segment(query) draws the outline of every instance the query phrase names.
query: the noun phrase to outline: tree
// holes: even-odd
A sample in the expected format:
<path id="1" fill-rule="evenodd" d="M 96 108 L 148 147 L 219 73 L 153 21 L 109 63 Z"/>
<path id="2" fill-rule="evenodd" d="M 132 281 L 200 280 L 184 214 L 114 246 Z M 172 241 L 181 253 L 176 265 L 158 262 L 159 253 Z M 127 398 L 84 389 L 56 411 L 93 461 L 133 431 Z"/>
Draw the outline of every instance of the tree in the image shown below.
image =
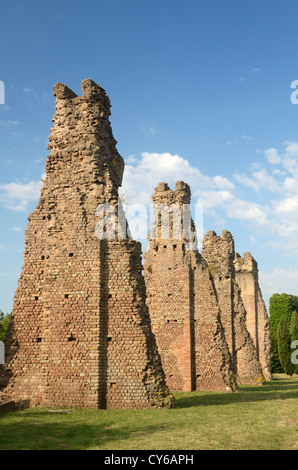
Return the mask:
<path id="1" fill-rule="evenodd" d="M 298 341 L 298 314 L 296 310 L 294 311 L 293 311 L 290 324 L 290 337 L 291 345 L 294 341 Z M 295 373 L 298 374 L 298 364 L 296 364 L 294 370 Z"/>
<path id="2" fill-rule="evenodd" d="M 269 303 L 270 329 L 271 346 L 272 360 L 271 359 L 272 372 L 278 373 L 283 371 L 283 368 L 280 362 L 278 350 L 277 333 L 278 326 L 280 321 L 282 317 L 285 317 L 288 328 L 290 327 L 290 323 L 293 310 L 296 309 L 296 303 L 293 296 L 284 293 L 282 294 L 275 294 L 271 296 Z"/>
<path id="3" fill-rule="evenodd" d="M 271 355 L 272 353 L 271 362 L 272 372 L 278 373 L 282 371 L 282 367 L 280 363 L 278 352 L 277 335 L 277 330 L 279 322 L 281 318 L 283 309 L 281 307 L 280 294 L 275 294 L 270 297 L 269 303 L 270 328 L 271 350 Z"/>
<path id="4" fill-rule="evenodd" d="M 0 309 L 0 341 L 4 341 L 5 338 L 7 334 L 10 320 L 11 316 L 11 314 L 7 314 L 5 315 Z"/>
<path id="5" fill-rule="evenodd" d="M 291 340 L 289 330 L 285 316 L 282 316 L 279 323 L 277 331 L 277 335 L 278 353 L 280 362 L 284 372 L 288 375 L 292 376 L 294 372 L 295 367 L 291 360 L 291 350 L 290 346 L 291 344 Z"/>

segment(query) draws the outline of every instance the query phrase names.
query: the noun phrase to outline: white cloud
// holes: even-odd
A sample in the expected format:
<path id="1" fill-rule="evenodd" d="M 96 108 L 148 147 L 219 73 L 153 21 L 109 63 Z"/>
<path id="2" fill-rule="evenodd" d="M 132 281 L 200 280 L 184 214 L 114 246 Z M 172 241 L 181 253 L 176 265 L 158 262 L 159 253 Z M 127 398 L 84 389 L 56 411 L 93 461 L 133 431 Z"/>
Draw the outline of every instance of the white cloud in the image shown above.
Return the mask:
<path id="1" fill-rule="evenodd" d="M 246 176 L 246 175 L 235 173 L 233 176 L 236 181 L 242 185 L 253 189 L 258 192 L 259 186 L 252 178 Z"/>
<path id="2" fill-rule="evenodd" d="M 126 159 L 126 164 L 132 164 L 137 163 L 137 159 L 136 155 L 133 154 L 133 155 L 128 156 Z"/>
<path id="3" fill-rule="evenodd" d="M 198 196 L 198 202 L 204 206 L 204 211 L 216 208 L 218 209 L 227 207 L 227 203 L 230 203 L 234 198 L 233 194 L 228 191 L 205 190 L 198 190 L 194 192 L 194 196 Z"/>
<path id="4" fill-rule="evenodd" d="M 273 174 L 283 176 L 287 175 L 286 174 L 286 172 L 284 170 L 274 169 L 273 172 Z"/>
<path id="5" fill-rule="evenodd" d="M 221 176 L 216 176 L 212 178 L 201 173 L 199 169 L 189 164 L 187 160 L 177 155 L 173 155 L 169 153 L 152 153 L 144 152 L 139 159 L 134 156 L 127 158 L 123 183 L 120 194 L 128 194 L 128 206 L 126 210 L 133 204 L 143 204 L 147 209 L 148 215 L 151 202 L 151 197 L 158 183 L 163 182 L 167 183 L 174 190 L 176 181 L 182 180 L 190 185 L 194 200 L 198 192 L 210 190 L 211 191 L 208 201 L 208 209 L 217 205 L 212 203 L 212 197 L 216 198 L 221 201 L 227 198 L 231 197 L 229 191 L 234 189 L 234 184 L 227 179 Z M 133 237 L 138 238 L 132 225 L 129 221 Z M 218 221 L 222 219 L 214 212 L 214 219 Z M 146 222 L 143 219 L 142 224 Z"/>
<path id="6" fill-rule="evenodd" d="M 215 224 L 224 223 L 226 218 L 240 221 L 246 224 L 253 236 L 254 232 L 270 235 L 270 243 L 278 243 L 282 238 L 282 248 L 287 251 L 291 246 L 291 252 L 298 253 L 298 202 L 298 190 L 294 191 L 298 184 L 298 163 L 295 159 L 295 168 L 291 165 L 291 178 L 287 170 L 280 171 L 277 177 L 272 171 L 271 165 L 268 169 L 262 168 L 262 161 L 257 164 L 251 164 L 247 174 L 234 173 L 232 181 L 220 175 L 210 177 L 202 173 L 185 159 L 179 156 L 168 153 L 150 153 L 144 152 L 138 160 L 135 156 L 129 158 L 126 167 L 122 191 L 128 194 L 128 203 L 137 202 L 148 206 L 155 188 L 159 182 L 166 182 L 174 189 L 176 180 L 183 180 L 189 184 L 192 192 L 193 202 L 198 202 L 204 206 L 204 214 L 213 218 Z M 296 148 L 295 143 L 286 142 L 286 148 L 293 154 Z M 265 154 L 264 165 L 268 160 L 268 156 L 277 155 L 270 150 Z M 287 155 L 287 150 L 278 163 L 284 166 Z M 254 196 L 248 191 L 254 189 Z M 295 172 L 297 167 L 297 177 Z"/>
<path id="7" fill-rule="evenodd" d="M 144 152 L 139 159 L 129 157 L 126 165 L 121 193 L 127 193 L 130 199 L 136 194 L 136 201 L 146 205 L 150 203 L 152 193 L 159 182 L 167 182 L 170 186 L 174 186 L 177 180 L 182 180 L 186 182 L 192 187 L 196 188 L 198 185 L 203 188 L 215 186 L 212 179 L 204 175 L 196 168 L 190 165 L 188 161 L 178 155 L 173 155 L 169 153 L 152 153 Z"/>
<path id="8" fill-rule="evenodd" d="M 0 202 L 3 207 L 17 212 L 26 212 L 29 202 L 37 201 L 39 197 L 41 188 L 43 184 L 42 181 L 32 181 L 28 183 L 24 183 L 14 182 L 6 184 L 0 184 Z"/>
<path id="9" fill-rule="evenodd" d="M 131 155 L 127 157 L 123 183 L 120 193 L 128 195 L 128 204 L 137 203 L 149 208 L 151 201 L 151 197 L 158 183 L 165 182 L 174 189 L 176 181 L 182 180 L 190 185 L 193 203 L 200 202 L 204 207 L 204 214 L 211 218 L 217 227 L 221 224 L 224 229 L 225 219 L 232 219 L 243 223 L 249 230 L 248 237 L 252 236 L 254 240 L 258 239 L 256 234 L 268 235 L 267 246 L 280 252 L 284 255 L 298 256 L 298 143 L 286 141 L 284 145 L 284 151 L 279 153 L 276 149 L 270 148 L 263 153 L 263 161 L 260 153 L 257 165 L 252 163 L 246 173 L 233 173 L 233 181 L 222 175 L 205 175 L 195 166 L 191 165 L 188 160 L 176 154 L 143 152 L 141 156 Z M 29 203 L 38 200 L 42 184 L 40 180 L 27 183 L 14 182 L 0 185 L 0 203 L 3 207 L 15 211 L 27 211 Z"/>
<path id="10" fill-rule="evenodd" d="M 284 187 L 286 191 L 291 192 L 297 192 L 298 188 L 297 187 L 297 181 L 293 178 L 286 178 L 284 182 Z"/>
<path id="11" fill-rule="evenodd" d="M 250 71 L 250 73 L 259 73 L 261 70 L 258 68 L 252 68 Z"/>
<path id="12" fill-rule="evenodd" d="M 262 169 L 258 171 L 254 171 L 252 174 L 259 188 L 261 187 L 272 192 L 274 192 L 278 191 L 279 187 L 278 183 L 276 181 L 273 176 L 268 174 L 266 170 Z"/>
<path id="13" fill-rule="evenodd" d="M 275 165 L 279 164 L 281 162 L 281 158 L 279 157 L 276 149 L 272 148 L 265 150 L 265 156 L 269 163 Z"/>
<path id="14" fill-rule="evenodd" d="M 235 189 L 235 187 L 233 183 L 231 182 L 226 178 L 219 176 L 215 176 L 213 179 L 214 182 L 217 188 L 218 187 L 220 189 L 227 189 L 231 190 Z"/>
<path id="15" fill-rule="evenodd" d="M 286 268 L 278 267 L 275 268 L 269 272 L 265 272 L 261 271 L 259 273 L 260 284 L 262 287 L 262 293 L 265 301 L 268 307 L 269 302 L 269 298 L 275 293 L 280 293 L 297 294 L 298 278 L 298 269 L 291 266 Z"/>
<path id="16" fill-rule="evenodd" d="M 275 208 L 275 212 L 280 215 L 283 216 L 287 214 L 297 214 L 298 212 L 298 196 L 290 198 L 287 198 L 282 200 L 276 204 Z"/>
<path id="17" fill-rule="evenodd" d="M 254 222 L 256 225 L 267 226 L 269 222 L 267 212 L 261 205 L 256 203 L 252 201 L 246 201 L 239 199 L 235 198 L 232 200 L 232 204 L 230 204 L 226 207 L 226 211 L 229 217 L 249 222 Z"/>
<path id="18" fill-rule="evenodd" d="M 291 156 L 298 157 L 298 142 L 290 141 L 285 141 L 286 147 L 286 154 L 290 155 Z"/>

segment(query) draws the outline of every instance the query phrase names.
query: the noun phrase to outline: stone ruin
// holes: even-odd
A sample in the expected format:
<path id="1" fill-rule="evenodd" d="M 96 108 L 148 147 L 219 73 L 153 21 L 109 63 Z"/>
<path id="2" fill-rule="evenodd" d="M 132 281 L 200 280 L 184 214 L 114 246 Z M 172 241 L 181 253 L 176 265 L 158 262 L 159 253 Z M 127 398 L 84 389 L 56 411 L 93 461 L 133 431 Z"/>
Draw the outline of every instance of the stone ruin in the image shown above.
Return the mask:
<path id="1" fill-rule="evenodd" d="M 104 204 L 114 207 L 117 220 L 122 215 L 118 200 L 118 189 L 121 184 L 124 167 L 123 158 L 118 154 L 109 121 L 110 103 L 106 92 L 90 79 L 82 81 L 82 96 L 78 96 L 63 84 L 57 83 L 54 87 L 56 110 L 49 140 L 50 153 L 46 162 L 46 176 L 38 205 L 30 216 L 26 234 L 24 262 L 15 297 L 11 325 L 7 342 L 6 385 L 1 400 L 30 401 L 30 405 L 106 408 L 132 408 L 169 407 L 173 406 L 173 398 L 167 387 L 145 300 L 145 286 L 142 274 L 141 244 L 116 233 L 114 239 L 96 237 L 96 231 L 101 215 L 97 208 Z"/>
<path id="2" fill-rule="evenodd" d="M 153 332 L 156 338 L 168 384 L 172 390 L 192 391 L 197 389 L 206 390 L 237 390 L 236 378 L 232 366 L 232 359 L 227 344 L 218 306 L 217 295 L 207 264 L 196 249 L 196 238 L 193 221 L 189 220 L 192 233 L 186 233 L 183 229 L 183 209 L 190 206 L 190 188 L 185 182 L 177 182 L 175 191 L 171 190 L 166 183 L 160 183 L 153 196 L 154 210 L 153 225 L 149 235 L 150 243 L 149 249 L 145 257 L 144 272 L 147 294 L 147 302 L 151 319 Z"/>
<path id="3" fill-rule="evenodd" d="M 175 406 L 171 390 L 238 390 L 238 384 L 258 384 L 270 379 L 270 342 L 268 334 L 268 317 L 258 283 L 257 266 L 252 257 L 235 255 L 232 234 L 224 231 L 221 238 L 211 231 L 205 237 L 202 255 L 197 251 L 195 227 L 187 208 L 190 202 L 190 188 L 185 182 L 177 182 L 174 192 L 164 183 L 159 184 L 153 197 L 155 208 L 153 226 L 149 234 L 150 244 L 143 270 L 141 244 L 131 239 L 124 212 L 118 196 L 124 169 L 124 162 L 118 152 L 109 121 L 110 103 L 105 91 L 90 79 L 82 81 L 82 96 L 78 96 L 65 85 L 57 83 L 54 88 L 56 110 L 49 140 L 50 153 L 46 162 L 46 176 L 38 205 L 28 218 L 23 267 L 15 295 L 12 319 L 6 343 L 6 363 L 0 369 L 0 401 L 28 402 L 30 406 L 69 406 L 73 407 L 134 409 Z M 174 205 L 179 218 L 174 223 L 173 212 L 169 208 Z M 190 220 L 190 230 L 186 231 L 184 225 L 185 216 Z M 168 216 L 168 224 L 163 224 L 163 210 Z"/>
<path id="4" fill-rule="evenodd" d="M 241 297 L 243 301 L 246 312 L 246 325 L 252 339 L 257 352 L 257 357 L 262 367 L 262 370 L 266 381 L 272 380 L 271 365 L 270 331 L 269 330 L 270 325 L 265 303 L 263 299 L 258 280 L 258 267 L 257 263 L 250 253 L 246 252 L 243 258 L 236 252 L 234 261 L 236 281 L 241 290 Z"/>
<path id="5" fill-rule="evenodd" d="M 219 308 L 227 342 L 232 357 L 233 365 L 237 378 L 238 384 L 261 384 L 265 382 L 265 378 L 270 380 L 270 354 L 266 356 L 266 361 L 263 362 L 263 368 L 260 359 L 260 355 L 254 343 L 247 323 L 248 318 L 243 297 L 243 293 L 238 283 L 239 278 L 236 274 L 235 261 L 236 256 L 233 237 L 230 232 L 224 230 L 221 236 L 217 236 L 215 232 L 211 231 L 206 234 L 203 242 L 202 255 L 206 260 L 213 278 L 217 294 Z M 270 340 L 268 336 L 263 344 L 264 350 L 270 351 Z M 255 278 L 255 285 L 260 293 L 257 275 Z M 263 311 L 267 318 L 267 323 L 269 323 L 267 312 Z M 262 334 L 261 329 L 259 331 L 260 337 Z"/>
<path id="6" fill-rule="evenodd" d="M 172 390 L 237 390 L 237 384 L 262 384 L 271 378 L 270 367 L 270 340 L 268 334 L 268 317 L 259 286 L 256 265 L 253 271 L 249 269 L 246 261 L 247 279 L 239 279 L 240 269 L 239 254 L 235 261 L 234 241 L 231 234 L 225 230 L 220 238 L 213 232 L 208 232 L 205 237 L 201 256 L 196 247 L 196 234 L 193 221 L 189 218 L 187 224 L 190 229 L 184 230 L 185 212 L 189 211 L 190 201 L 190 188 L 186 183 L 178 181 L 175 190 L 171 190 L 166 183 L 159 183 L 152 198 L 154 206 L 154 219 L 149 236 L 150 244 L 145 260 L 144 271 L 147 293 L 147 302 L 152 323 L 168 384 Z M 247 287 L 249 280 L 254 287 L 255 304 L 250 297 L 252 288 Z M 258 326 L 254 336 L 250 334 L 256 322 Z"/>

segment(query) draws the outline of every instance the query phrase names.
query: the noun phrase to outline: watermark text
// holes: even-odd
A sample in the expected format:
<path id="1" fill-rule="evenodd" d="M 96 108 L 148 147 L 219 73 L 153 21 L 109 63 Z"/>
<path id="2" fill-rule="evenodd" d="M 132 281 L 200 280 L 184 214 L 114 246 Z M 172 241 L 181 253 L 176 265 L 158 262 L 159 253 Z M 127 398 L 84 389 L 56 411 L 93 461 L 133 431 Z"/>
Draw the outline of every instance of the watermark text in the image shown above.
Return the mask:
<path id="1" fill-rule="evenodd" d="M 1 340 L 0 343 L 0 365 L 4 365 L 5 363 L 5 347 L 3 342 Z"/>
<path id="2" fill-rule="evenodd" d="M 147 240 L 148 233 L 151 240 L 183 239 L 186 243 L 185 248 L 188 250 L 195 250 L 200 248 L 203 238 L 203 204 L 196 204 L 194 208 L 194 222 L 191 213 L 191 208 L 189 204 L 169 204 L 151 205 L 148 207 L 139 203 L 129 205 L 124 209 L 119 200 L 118 204 L 100 204 L 95 211 L 95 216 L 99 218 L 95 228 L 96 237 L 101 240 L 107 240 L 133 238 L 140 241 Z"/>
<path id="3" fill-rule="evenodd" d="M 298 340 L 296 340 L 291 343 L 291 349 L 296 349 L 291 355 L 291 360 L 292 364 L 297 365 L 298 365 Z"/>
<path id="4" fill-rule="evenodd" d="M 3 104 L 5 104 L 5 87 L 4 82 L 0 80 L 0 105 Z"/>

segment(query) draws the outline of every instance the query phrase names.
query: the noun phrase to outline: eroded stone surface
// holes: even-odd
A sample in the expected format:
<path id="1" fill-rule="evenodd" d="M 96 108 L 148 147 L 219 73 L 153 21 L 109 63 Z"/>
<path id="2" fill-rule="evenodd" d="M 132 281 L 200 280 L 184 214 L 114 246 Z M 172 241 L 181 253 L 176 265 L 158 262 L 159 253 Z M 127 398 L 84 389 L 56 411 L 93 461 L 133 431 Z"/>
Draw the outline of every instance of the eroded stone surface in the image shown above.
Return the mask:
<path id="1" fill-rule="evenodd" d="M 271 365 L 271 348 L 269 326 L 269 319 L 265 303 L 263 299 L 258 279 L 258 266 L 256 261 L 249 252 L 245 252 L 243 258 L 236 253 L 234 262 L 235 268 L 236 281 L 241 289 L 241 295 L 246 311 L 246 322 L 247 328 L 252 338 L 255 347 L 257 351 L 257 355 L 258 359 L 261 364 L 264 376 L 267 381 L 272 380 Z"/>
<path id="2" fill-rule="evenodd" d="M 238 384 L 258 384 L 271 379 L 268 317 L 259 286 L 256 261 L 248 254 L 242 259 L 235 253 L 233 236 L 225 230 L 220 238 L 215 232 L 207 232 L 201 256 L 197 249 L 195 227 L 189 212 L 190 187 L 179 180 L 174 191 L 165 183 L 160 183 L 153 196 L 154 208 L 154 222 L 149 236 L 150 244 L 142 275 L 141 245 L 131 239 L 118 193 L 124 170 L 124 162 L 118 152 L 109 122 L 110 102 L 104 90 L 90 79 L 82 81 L 82 96 L 78 96 L 64 84 L 58 83 L 54 86 L 56 110 L 49 140 L 50 153 L 46 162 L 46 177 L 38 205 L 28 219 L 23 267 L 15 297 L 13 316 L 6 345 L 6 365 L 0 367 L 0 399 L 46 406 L 114 408 L 172 407 L 174 402 L 166 383 L 173 390 L 237 390 Z M 107 207 L 112 208 L 114 224 L 106 226 Z M 184 222 L 187 215 L 189 223 L 187 230 Z"/>
<path id="3" fill-rule="evenodd" d="M 237 385 L 232 367 L 232 363 L 220 317 L 216 293 L 207 264 L 196 249 L 196 235 L 193 220 L 188 220 L 190 230 L 186 230 L 186 225 L 182 223 L 190 204 L 190 188 L 186 183 L 178 181 L 175 190 L 171 190 L 166 183 L 159 183 L 152 198 L 154 203 L 154 219 L 149 237 L 150 245 L 144 262 L 144 274 L 147 292 L 147 300 L 153 329 L 161 356 L 169 387 L 173 390 L 181 390 L 188 391 L 197 389 L 214 390 L 237 390 Z"/>
<path id="4" fill-rule="evenodd" d="M 38 205 L 28 219 L 23 266 L 14 300 L 13 317 L 7 341 L 6 381 L 2 399 L 21 400 L 30 399 L 31 405 L 93 407 L 98 408 L 135 408 L 168 407 L 173 406 L 173 398 L 166 385 L 160 358 L 151 329 L 148 311 L 145 301 L 145 290 L 141 260 L 141 244 L 130 239 L 119 239 L 117 229 L 114 239 L 98 239 L 95 233 L 102 214 L 97 209 L 99 205 L 108 204 L 114 208 L 116 221 L 123 216 L 118 199 L 118 189 L 122 181 L 124 163 L 116 148 L 109 121 L 110 103 L 106 92 L 90 79 L 82 81 L 82 96 L 78 96 L 63 84 L 57 83 L 54 87 L 56 110 L 49 140 L 50 153 L 46 162 L 46 176 Z"/>
<path id="5" fill-rule="evenodd" d="M 221 237 L 213 231 L 208 232 L 204 239 L 202 253 L 203 258 L 207 261 L 216 289 L 221 319 L 224 329 L 226 338 L 233 362 L 233 366 L 239 384 L 263 384 L 265 380 L 256 349 L 247 327 L 247 315 L 239 286 L 236 281 L 236 276 L 234 262 L 235 256 L 234 239 L 229 231 L 224 230 Z"/>

